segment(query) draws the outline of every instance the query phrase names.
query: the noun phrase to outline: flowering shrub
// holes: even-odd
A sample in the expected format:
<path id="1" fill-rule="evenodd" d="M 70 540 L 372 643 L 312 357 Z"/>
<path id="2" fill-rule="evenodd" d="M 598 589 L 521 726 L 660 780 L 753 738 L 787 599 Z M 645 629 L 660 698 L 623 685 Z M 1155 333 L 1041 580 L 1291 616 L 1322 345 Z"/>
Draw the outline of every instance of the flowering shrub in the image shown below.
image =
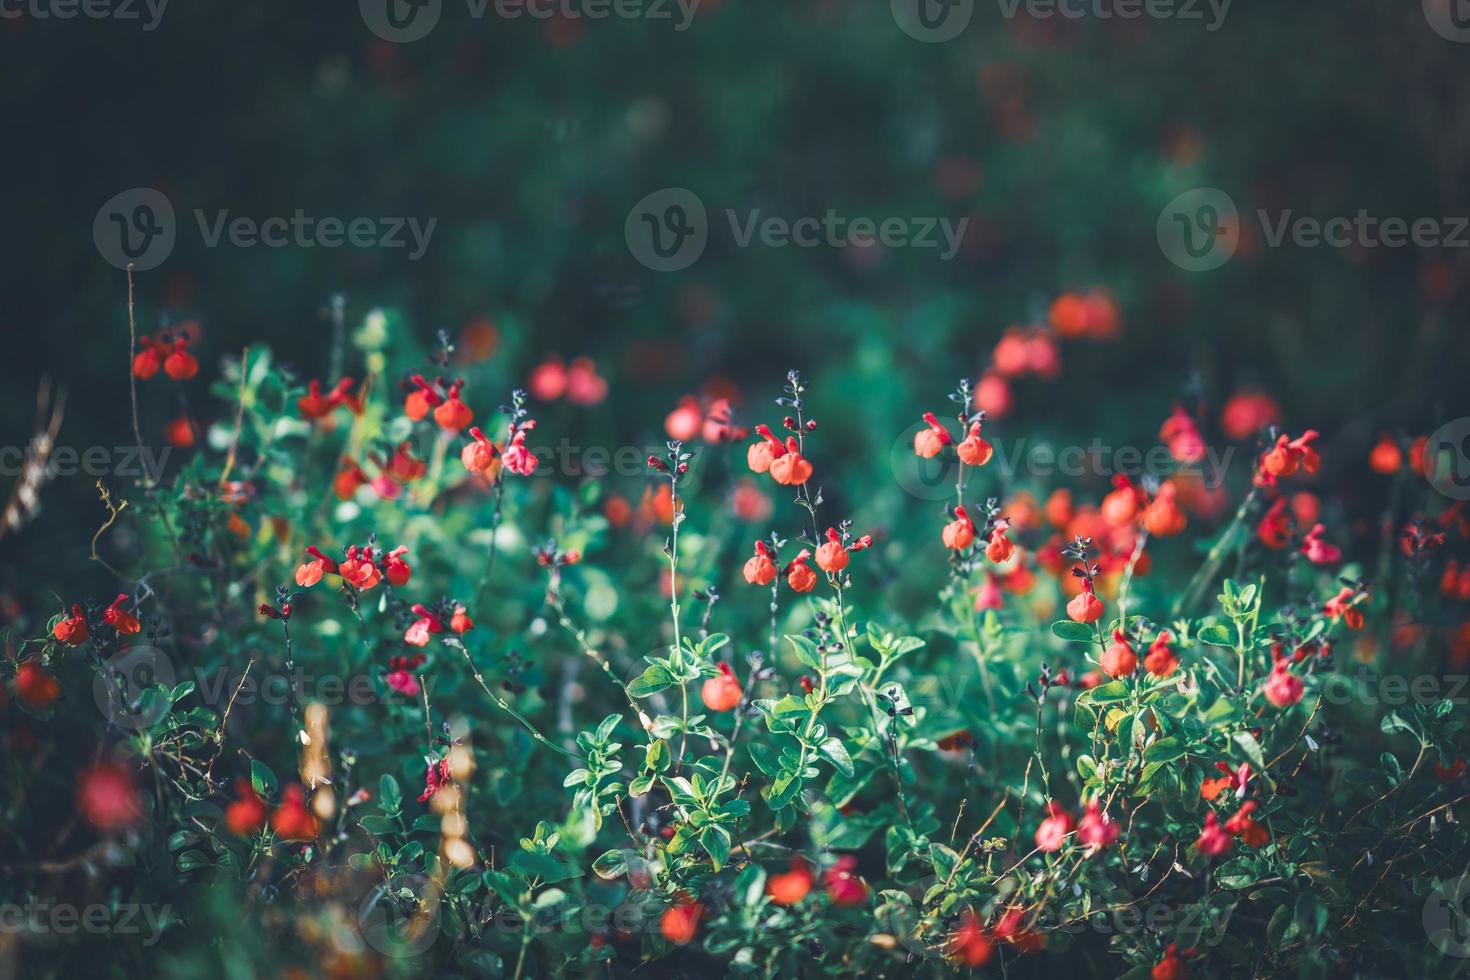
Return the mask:
<path id="1" fill-rule="evenodd" d="M 154 935 L 109 939 L 120 970 L 358 975 L 939 975 L 975 969 L 1151 975 L 1418 974 L 1469 951 L 1452 927 L 1466 860 L 1463 700 L 1447 685 L 1396 703 L 1363 691 L 1350 662 L 1440 680 L 1470 660 L 1466 513 L 1429 489 L 1426 447 L 1386 437 L 1359 466 L 1390 478 L 1397 500 L 1375 545 L 1339 523 L 1308 482 L 1321 468 L 1316 431 L 1282 430 L 1274 402 L 1249 392 L 1225 406 L 1223 438 L 1245 441 L 1251 460 L 1232 502 L 1187 469 L 1206 457 L 1210 422 L 1199 409 L 1161 407 L 1160 438 L 1179 474 L 1116 480 L 1105 492 L 1017 479 L 999 465 L 994 440 L 1025 427 L 1008 379 L 1057 375 L 1058 340 L 1116 332 L 1112 300 L 1099 293 L 1058 299 L 1048 325 L 1007 331 L 982 377 L 868 435 L 877 449 L 897 439 L 896 467 L 939 467 L 953 491 L 904 501 L 902 522 L 874 522 L 862 488 L 832 485 L 833 454 L 807 382 L 793 370 L 775 401 L 690 397 L 674 408 L 640 485 L 547 471 L 539 416 L 575 420 L 609 390 L 591 361 L 550 359 L 528 372 L 527 391 L 487 391 L 447 342 L 415 363 L 378 313 L 357 333 L 354 377 L 300 380 L 256 348 L 226 363 L 214 386 L 220 421 L 184 424 L 194 454 L 165 481 L 103 488 L 108 518 L 89 546 L 119 584 L 98 598 L 56 582 L 56 608 L 25 610 L 5 638 L 6 900 L 139 902 L 161 912 Z M 187 332 L 142 339 L 130 360 L 138 397 L 201 372 Z M 62 965 L 80 946 L 25 953 Z"/>

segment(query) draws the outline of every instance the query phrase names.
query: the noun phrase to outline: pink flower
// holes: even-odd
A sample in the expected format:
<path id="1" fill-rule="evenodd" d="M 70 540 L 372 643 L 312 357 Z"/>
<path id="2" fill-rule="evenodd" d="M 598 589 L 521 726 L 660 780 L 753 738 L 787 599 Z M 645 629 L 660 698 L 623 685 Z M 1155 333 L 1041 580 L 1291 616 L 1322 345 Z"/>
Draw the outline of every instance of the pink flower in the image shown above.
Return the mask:
<path id="1" fill-rule="evenodd" d="M 1218 823 L 1218 818 L 1212 810 L 1207 814 L 1205 824 L 1195 844 L 1196 848 L 1202 853 L 1208 856 L 1216 856 L 1225 852 L 1232 846 L 1233 835 Z"/>
<path id="2" fill-rule="evenodd" d="M 533 475 L 540 461 L 525 445 L 526 432 L 534 427 L 534 421 L 527 421 L 515 429 L 503 454 L 504 467 L 507 471 L 514 474 L 526 476 Z"/>
<path id="3" fill-rule="evenodd" d="M 1101 808 L 1096 800 L 1088 803 L 1084 814 L 1079 822 L 1077 830 L 1077 839 L 1091 853 L 1106 847 L 1117 839 L 1121 832 L 1119 827 Z"/>
<path id="4" fill-rule="evenodd" d="M 1342 556 L 1341 549 L 1328 543 L 1323 540 L 1325 526 L 1319 523 L 1314 525 L 1303 540 L 1301 551 L 1311 563 L 1318 565 L 1334 564 L 1340 561 Z"/>
<path id="5" fill-rule="evenodd" d="M 1073 818 L 1055 801 L 1048 804 L 1048 816 L 1042 820 L 1035 833 L 1035 842 L 1038 849 L 1044 852 L 1055 852 L 1061 848 L 1067 835 L 1073 830 L 1074 825 Z"/>

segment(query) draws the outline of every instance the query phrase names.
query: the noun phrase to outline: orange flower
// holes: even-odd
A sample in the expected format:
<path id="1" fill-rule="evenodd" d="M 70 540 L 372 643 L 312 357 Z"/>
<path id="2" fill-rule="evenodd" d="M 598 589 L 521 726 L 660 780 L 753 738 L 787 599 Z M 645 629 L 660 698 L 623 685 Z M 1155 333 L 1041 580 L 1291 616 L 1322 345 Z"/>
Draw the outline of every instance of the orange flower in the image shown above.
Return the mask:
<path id="1" fill-rule="evenodd" d="M 675 945 L 686 945 L 694 939 L 697 933 L 698 922 L 703 912 L 703 906 L 697 902 L 686 902 L 670 908 L 663 913 L 660 919 L 660 932 L 664 939 Z"/>
<path id="2" fill-rule="evenodd" d="M 976 913 L 972 910 L 966 910 L 961 919 L 960 924 L 949 943 L 949 955 L 954 959 L 972 969 L 982 966 L 989 961 L 993 953 L 993 944 Z"/>
<path id="3" fill-rule="evenodd" d="M 998 521 L 991 533 L 989 541 L 985 551 L 987 559 L 995 563 L 1000 564 L 1010 560 L 1016 552 L 1016 546 L 1007 536 L 1009 522 L 1003 519 Z"/>
<path id="4" fill-rule="evenodd" d="M 993 454 L 993 448 L 990 443 L 980 437 L 982 423 L 977 421 L 970 424 L 967 436 L 957 445 L 957 454 L 963 464 L 974 466 L 984 466 L 991 458 Z"/>
<path id="5" fill-rule="evenodd" d="M 60 698 L 60 683 L 38 661 L 30 660 L 21 664 L 17 670 L 14 682 L 16 695 L 21 703 L 34 710 L 44 709 Z"/>
<path id="6" fill-rule="evenodd" d="M 1136 671 L 1138 664 L 1138 658 L 1122 632 L 1115 630 L 1113 634 L 1113 643 L 1101 654 L 1100 663 L 1101 669 L 1113 679 L 1130 675 Z"/>
<path id="7" fill-rule="evenodd" d="M 1148 654 L 1144 657 L 1144 667 L 1151 674 L 1159 678 L 1167 677 L 1176 671 L 1179 665 L 1178 658 L 1169 646 L 1172 639 L 1170 633 L 1166 631 L 1160 633 L 1150 646 Z"/>
<path id="8" fill-rule="evenodd" d="M 1403 462 L 1403 454 L 1397 443 L 1385 432 L 1370 453 L 1369 462 L 1370 469 L 1376 473 L 1387 475 L 1394 473 L 1400 468 Z"/>
<path id="9" fill-rule="evenodd" d="M 835 573 L 847 567 L 850 557 L 847 550 L 842 543 L 840 535 L 834 528 L 829 527 L 827 535 L 828 540 L 817 549 L 816 556 L 816 563 L 824 572 Z"/>
<path id="10" fill-rule="evenodd" d="M 749 584 L 761 586 L 769 585 L 776 577 L 777 571 L 764 541 L 757 541 L 754 546 L 755 554 L 745 564 L 743 570 L 744 577 Z"/>
<path id="11" fill-rule="evenodd" d="M 802 485 L 813 475 L 813 465 L 800 454 L 796 437 L 788 437 L 784 453 L 773 460 L 770 465 L 770 473 L 777 483 L 783 485 Z"/>
<path id="12" fill-rule="evenodd" d="M 302 841 L 315 838 L 319 832 L 319 823 L 306 805 L 303 788 L 299 785 L 293 783 L 283 791 L 282 802 L 272 815 L 271 824 L 277 835 L 286 840 Z"/>
<path id="13" fill-rule="evenodd" d="M 256 793 L 248 780 L 240 779 L 236 783 L 238 799 L 230 803 L 225 811 L 226 823 L 231 832 L 239 836 L 248 836 L 260 829 L 266 818 L 266 808 L 264 803 Z"/>
<path id="14" fill-rule="evenodd" d="M 1081 623 L 1091 623 L 1101 618 L 1104 612 L 1104 605 L 1088 585 L 1067 603 L 1067 612 L 1070 619 Z"/>
<path id="15" fill-rule="evenodd" d="M 1172 536 L 1181 533 L 1187 525 L 1187 519 L 1177 505 L 1177 486 L 1170 481 L 1163 484 L 1154 500 L 1147 507 L 1144 520 L 1145 526 L 1150 533 L 1158 537 Z"/>
<path id="16" fill-rule="evenodd" d="M 789 565 L 786 573 L 788 583 L 793 590 L 800 593 L 810 592 L 815 586 L 817 581 L 817 574 L 805 563 L 812 556 L 808 550 L 803 549 Z"/>
<path id="17" fill-rule="evenodd" d="M 810 892 L 815 882 L 815 878 L 805 861 L 800 858 L 791 858 L 789 871 L 773 875 L 768 879 L 766 891 L 774 903 L 780 905 L 794 905 L 802 901 Z"/>
<path id="18" fill-rule="evenodd" d="M 435 422 L 442 428 L 451 432 L 456 432 L 470 425 L 473 420 L 473 411 L 459 398 L 463 382 L 455 381 L 449 388 L 447 399 L 433 410 Z"/>
<path id="19" fill-rule="evenodd" d="M 923 416 L 924 421 L 928 424 L 927 428 L 919 430 L 914 437 L 914 451 L 920 458 L 931 458 L 938 455 L 942 451 L 943 447 L 952 443 L 952 437 L 932 412 L 926 412 Z"/>
<path id="20" fill-rule="evenodd" d="M 975 526 L 963 507 L 958 505 L 955 509 L 955 519 L 943 527 L 942 538 L 945 547 L 955 550 L 962 550 L 969 547 L 973 543 L 975 536 Z"/>
<path id="21" fill-rule="evenodd" d="M 742 689 L 729 664 L 721 661 L 717 666 L 719 673 L 714 677 L 708 679 L 702 684 L 701 697 L 706 707 L 710 710 L 719 713 L 732 710 L 737 707 L 743 696 Z"/>

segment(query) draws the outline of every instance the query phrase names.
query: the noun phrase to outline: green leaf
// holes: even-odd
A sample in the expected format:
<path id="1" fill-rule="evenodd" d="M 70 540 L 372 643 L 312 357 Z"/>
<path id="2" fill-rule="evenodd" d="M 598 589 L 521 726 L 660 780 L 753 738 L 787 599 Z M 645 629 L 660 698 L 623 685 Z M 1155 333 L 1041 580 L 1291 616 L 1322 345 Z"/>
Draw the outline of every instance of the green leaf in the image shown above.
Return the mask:
<path id="1" fill-rule="evenodd" d="M 1241 731 L 1233 734 L 1232 739 L 1235 744 L 1258 771 L 1264 770 L 1266 767 L 1261 748 L 1254 736 L 1249 732 Z"/>
<path id="2" fill-rule="evenodd" d="M 799 635 L 786 635 L 786 639 L 790 642 L 795 649 L 798 660 L 805 666 L 814 671 L 821 672 L 824 668 L 822 658 L 815 643 L 809 638 Z"/>
<path id="3" fill-rule="evenodd" d="M 717 824 L 711 824 L 705 828 L 701 834 L 700 843 L 711 859 L 714 871 L 718 872 L 724 865 L 728 858 L 731 847 L 731 838 L 729 832 Z"/>
<path id="4" fill-rule="evenodd" d="M 1097 637 L 1095 630 L 1088 625 L 1070 620 L 1058 620 L 1051 625 L 1051 632 L 1058 638 L 1071 642 L 1092 643 Z"/>
<path id="5" fill-rule="evenodd" d="M 1235 643 L 1226 626 L 1215 624 L 1202 628 L 1197 635 L 1200 641 L 1210 645 L 1234 649 Z"/>
<path id="6" fill-rule="evenodd" d="M 274 798 L 277 788 L 276 776 L 270 767 L 258 759 L 252 759 L 250 769 L 252 789 L 260 796 L 267 799 Z"/>
<path id="7" fill-rule="evenodd" d="M 605 880 L 614 880 L 627 872 L 627 859 L 626 852 L 622 850 L 609 850 L 597 858 L 592 865 L 592 869 L 597 876 Z"/>
<path id="8" fill-rule="evenodd" d="M 379 808 L 383 813 L 391 816 L 400 812 L 402 803 L 402 797 L 399 785 L 394 776 L 385 773 L 380 777 L 379 790 Z"/>
<path id="9" fill-rule="evenodd" d="M 628 693 L 635 698 L 647 697 L 672 686 L 675 682 L 673 677 L 667 669 L 660 664 L 653 664 L 646 669 L 632 682 L 628 686 Z"/>
<path id="10" fill-rule="evenodd" d="M 846 776 L 852 776 L 855 770 L 850 756 L 846 748 L 840 739 L 833 737 L 823 742 L 818 748 L 818 754 Z"/>

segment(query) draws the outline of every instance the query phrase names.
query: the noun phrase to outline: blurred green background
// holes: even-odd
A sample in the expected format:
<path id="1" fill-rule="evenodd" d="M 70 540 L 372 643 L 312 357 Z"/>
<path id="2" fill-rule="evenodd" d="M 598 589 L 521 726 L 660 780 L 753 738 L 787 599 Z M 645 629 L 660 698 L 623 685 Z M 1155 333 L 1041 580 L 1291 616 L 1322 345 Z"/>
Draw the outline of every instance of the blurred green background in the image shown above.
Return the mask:
<path id="1" fill-rule="evenodd" d="M 1107 288 L 1122 313 L 1117 341 L 1068 343 L 1057 382 L 1021 381 L 1003 433 L 1150 445 L 1173 400 L 1204 397 L 1212 442 L 1225 396 L 1257 384 L 1281 401 L 1287 427 L 1326 433 L 1327 481 L 1350 472 L 1348 511 L 1370 516 L 1381 488 L 1361 468 L 1380 429 L 1420 434 L 1466 410 L 1465 248 L 1267 248 L 1257 228 L 1222 269 L 1193 274 L 1169 262 L 1155 237 L 1161 208 L 1198 186 L 1224 189 L 1245 212 L 1445 218 L 1470 213 L 1465 148 L 1470 46 L 1441 37 L 1418 2 L 1237 4 L 1216 27 L 1204 20 L 1005 17 L 1002 3 L 977 2 L 967 28 L 944 44 L 909 37 L 887 3 L 704 1 L 685 31 L 672 3 L 665 18 L 472 17 L 462 0 L 445 0 L 437 27 L 411 45 L 377 38 L 356 4 L 169 4 L 152 31 L 140 20 L 8 16 L 0 22 L 8 175 L 3 446 L 22 446 L 32 430 L 36 384 L 46 374 L 68 390 L 63 446 L 130 445 L 125 276 L 101 258 L 91 230 L 102 203 L 132 187 L 163 190 L 178 214 L 178 242 L 164 263 L 137 276 L 140 333 L 192 318 L 202 326 L 200 378 L 183 386 L 191 410 L 207 422 L 229 410 L 206 393 L 220 357 L 263 341 L 305 378 L 327 374 L 329 296 L 345 294 L 349 326 L 379 306 L 423 345 L 487 316 L 500 332 L 500 349 L 471 375 L 470 402 L 486 412 L 547 353 L 594 357 L 613 391 L 591 422 L 542 409 L 546 427 L 612 443 L 654 441 L 679 397 L 723 376 L 744 389 L 747 421 L 775 420 L 770 404 L 788 367 L 805 371 L 832 439 L 823 451 L 853 492 L 886 478 L 891 441 L 965 375 L 978 376 L 1005 327 L 1039 321 L 1059 292 Z M 770 214 L 969 218 L 967 238 L 950 262 L 931 249 L 735 248 L 723 209 Z M 426 255 L 412 262 L 404 249 L 205 246 L 193 210 L 211 215 L 438 218 Z M 2 586 L 25 591 L 79 569 L 100 516 L 90 476 L 53 482 L 35 525 L 3 542 Z M 634 260 L 623 234 L 630 207 L 665 186 L 694 190 L 711 212 L 710 247 L 686 270 L 657 273 Z M 182 407 L 170 382 L 141 388 L 144 437 L 155 444 Z"/>

